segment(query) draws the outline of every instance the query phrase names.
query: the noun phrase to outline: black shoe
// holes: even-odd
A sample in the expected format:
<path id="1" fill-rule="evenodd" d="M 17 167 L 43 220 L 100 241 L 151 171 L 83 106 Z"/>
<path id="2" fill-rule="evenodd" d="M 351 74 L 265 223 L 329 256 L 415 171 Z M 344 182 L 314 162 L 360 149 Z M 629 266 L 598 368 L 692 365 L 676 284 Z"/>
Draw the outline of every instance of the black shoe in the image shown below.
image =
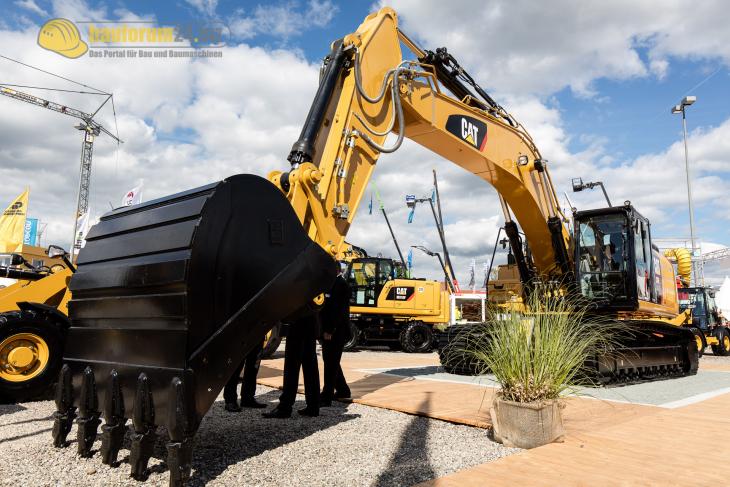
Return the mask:
<path id="1" fill-rule="evenodd" d="M 243 408 L 247 408 L 262 409 L 267 407 L 267 405 L 263 403 L 258 402 L 255 398 L 245 399 L 241 399 L 240 406 Z"/>
<path id="2" fill-rule="evenodd" d="M 277 406 L 277 407 L 270 411 L 262 413 L 263 418 L 272 418 L 283 419 L 290 418 L 291 414 L 291 409 L 284 409 Z"/>
<path id="3" fill-rule="evenodd" d="M 298 410 L 298 414 L 309 417 L 315 417 L 319 416 L 319 409 L 312 408 L 308 407 L 305 407 L 305 408 Z"/>
<path id="4" fill-rule="evenodd" d="M 343 392 L 339 391 L 335 391 L 334 398 L 337 399 L 347 399 L 351 398 L 351 392 L 348 388 L 348 390 Z"/>
<path id="5" fill-rule="evenodd" d="M 320 395 L 319 401 L 320 407 L 331 407 L 332 403 L 332 399 L 330 396 Z"/>
<path id="6" fill-rule="evenodd" d="M 226 411 L 231 412 L 239 412 L 242 410 L 236 402 L 226 402 L 224 407 Z"/>

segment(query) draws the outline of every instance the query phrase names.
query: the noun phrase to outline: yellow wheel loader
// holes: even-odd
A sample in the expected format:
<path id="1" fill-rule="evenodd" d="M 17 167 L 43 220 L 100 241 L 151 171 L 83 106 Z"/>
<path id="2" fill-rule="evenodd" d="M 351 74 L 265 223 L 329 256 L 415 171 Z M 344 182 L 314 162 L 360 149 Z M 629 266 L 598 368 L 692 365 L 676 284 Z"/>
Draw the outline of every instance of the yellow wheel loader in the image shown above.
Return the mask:
<path id="1" fill-rule="evenodd" d="M 6 287 L 0 289 L 0 398 L 4 401 L 19 401 L 39 397 L 48 391 L 58 377 L 68 326 L 67 305 L 70 295 L 67 289 L 74 268 L 61 247 L 50 246 L 46 255 L 32 248 L 16 253 L 0 255 L 0 277 L 10 281 Z"/>
<path id="2" fill-rule="evenodd" d="M 653 251 L 648 221 L 630 205 L 576 213 L 572 230 L 561 210 L 545 161 L 525 129 L 469 76 L 446 50 L 425 51 L 398 29 L 398 16 L 386 7 L 366 18 L 356 31 L 334 42 L 322 70 L 318 89 L 299 137 L 288 154 L 289 168 L 270 173 L 267 179 L 248 174 L 232 176 L 220 182 L 107 213 L 90 231 L 69 286 L 73 298 L 69 303 L 70 327 L 56 394 L 53 434 L 54 446 L 65 447 L 72 423 L 77 423 L 77 449 L 81 457 L 91 456 L 101 421 L 101 454 L 103 463 L 115 466 L 131 420 L 129 464 L 133 478 L 144 480 L 160 426 L 165 426 L 170 485 L 180 485 L 190 477 L 193 439 L 200 422 L 241 360 L 277 321 L 295 323 L 297 317 L 316 312 L 339 271 L 338 262 L 348 250 L 345 239 L 380 154 L 395 152 L 406 136 L 488 182 L 498 191 L 521 281 L 529 288 L 535 282 L 571 282 L 594 300 L 601 313 L 632 321 L 642 333 L 624 348 L 640 352 L 636 361 L 598 360 L 596 373 L 609 379 L 695 374 L 698 355 L 691 332 L 669 322 L 679 314 L 671 263 Z M 522 254 L 518 221 L 532 253 Z"/>

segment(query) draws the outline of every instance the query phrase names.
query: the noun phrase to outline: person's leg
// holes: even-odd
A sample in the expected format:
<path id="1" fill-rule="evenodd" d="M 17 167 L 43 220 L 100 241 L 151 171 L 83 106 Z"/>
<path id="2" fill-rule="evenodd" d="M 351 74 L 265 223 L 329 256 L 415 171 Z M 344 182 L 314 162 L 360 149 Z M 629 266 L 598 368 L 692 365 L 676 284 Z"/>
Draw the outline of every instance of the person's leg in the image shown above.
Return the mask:
<path id="1" fill-rule="evenodd" d="M 339 398 L 346 398 L 351 397 L 351 392 L 342 370 L 341 364 L 341 360 L 343 352 L 343 345 L 338 343 L 333 345 L 332 358 L 331 357 L 332 363 L 331 368 L 334 369 L 333 375 L 334 391 L 334 397 Z"/>
<path id="2" fill-rule="evenodd" d="M 320 385 L 318 365 L 316 351 L 316 319 L 312 318 L 311 322 L 308 323 L 308 333 L 303 339 L 302 362 L 302 369 L 304 380 L 305 397 L 307 406 L 306 409 L 308 415 L 318 415 L 319 411 L 319 403 Z"/>
<path id="3" fill-rule="evenodd" d="M 331 340 L 322 340 L 322 356 L 324 368 L 323 378 L 324 378 L 322 390 L 320 397 L 321 402 L 324 404 L 331 402 L 334 392 L 336 382 L 336 373 L 335 362 L 333 362 L 333 351 L 334 345 Z"/>
<path id="4" fill-rule="evenodd" d="M 224 394 L 225 409 L 232 412 L 240 411 L 237 401 L 237 388 L 239 381 L 242 368 L 244 364 L 242 363 L 237 367 L 224 387 Z"/>
<path id="5" fill-rule="evenodd" d="M 265 404 L 259 403 L 255 400 L 256 380 L 260 363 L 260 354 L 263 348 L 263 343 L 259 343 L 247 356 L 245 360 L 245 364 L 243 370 L 243 377 L 241 389 L 241 407 L 247 407 L 262 408 L 267 406 Z"/>
<path id="6" fill-rule="evenodd" d="M 263 348 L 263 342 L 252 349 L 247 356 L 245 362 L 243 372 L 243 376 L 241 392 L 241 399 L 244 400 L 253 399 L 255 395 L 256 385 L 256 380 L 260 363 L 260 354 Z"/>
<path id="7" fill-rule="evenodd" d="M 279 407 L 290 410 L 295 402 L 298 385 L 298 381 L 301 364 L 302 338 L 299 333 L 291 333 L 287 338 L 283 376 L 283 383 L 282 392 L 279 399 Z M 291 332 L 296 323 L 290 329 Z"/>

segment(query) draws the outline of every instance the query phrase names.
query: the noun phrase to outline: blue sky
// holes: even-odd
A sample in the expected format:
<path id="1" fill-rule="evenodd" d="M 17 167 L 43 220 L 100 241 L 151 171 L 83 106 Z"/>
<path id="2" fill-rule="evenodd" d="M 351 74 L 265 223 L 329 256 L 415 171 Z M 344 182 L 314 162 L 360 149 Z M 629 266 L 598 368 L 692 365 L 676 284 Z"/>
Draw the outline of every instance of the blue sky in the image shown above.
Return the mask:
<path id="1" fill-rule="evenodd" d="M 688 111 L 698 231 L 705 241 L 730 245 L 730 205 L 724 197 L 730 189 L 730 94 L 728 89 L 730 36 L 722 20 L 726 12 L 722 2 L 634 2 L 626 0 L 595 4 L 566 0 L 548 4 L 501 1 L 382 0 L 399 11 L 402 28 L 425 48 L 447 47 L 487 90 L 532 131 L 544 156 L 549 159 L 558 191 L 569 190 L 570 178 L 602 179 L 615 201 L 630 199 L 653 220 L 654 236 L 683 236 L 688 234 L 680 116 L 670 115 L 670 107 L 688 93 L 699 99 Z M 163 181 L 166 175 L 149 176 L 170 153 L 190 160 L 189 171 L 203 158 L 211 169 L 191 179 L 172 178 L 181 185 L 251 166 L 262 172 L 285 154 L 292 140 L 271 141 L 271 145 L 246 155 L 249 159 L 271 161 L 262 166 L 234 162 L 199 116 L 222 106 L 240 130 L 250 130 L 248 99 L 261 98 L 292 109 L 273 125 L 295 136 L 314 90 L 317 65 L 333 40 L 354 30 L 368 13 L 379 7 L 376 2 L 191 0 L 152 3 L 138 0 L 5 0 L 0 39 L 22 33 L 30 40 L 49 17 L 65 16 L 72 20 L 113 20 L 152 15 L 159 24 L 214 23 L 231 27 L 225 67 L 195 62 L 174 72 L 181 81 L 171 90 L 163 88 L 169 68 L 157 66 L 140 71 L 151 82 L 135 84 L 109 72 L 120 67 L 87 60 L 83 63 L 58 60 L 29 43 L 19 53 L 0 52 L 41 63 L 72 78 L 89 77 L 115 93 L 123 136 L 150 142 L 122 147 L 120 156 L 101 144 L 95 194 L 102 207 L 109 188 L 131 186 L 139 179 L 156 180 L 146 185 L 150 197 L 185 188 Z M 446 214 L 457 244 L 462 231 L 485 219 L 500 217 L 495 194 L 414 146 L 406 146 L 399 157 L 407 167 L 437 167 L 444 178 Z M 432 229 L 405 225 L 404 193 L 418 190 L 388 187 L 397 170 L 384 163 L 375 179 L 406 243 L 437 245 Z M 299 72 L 291 87 L 263 95 L 261 81 L 240 92 L 204 77 L 210 67 L 214 76 L 231 77 L 230 84 L 243 83 L 265 63 L 271 77 L 285 78 Z M 392 253 L 387 235 L 375 238 L 370 235 L 386 233 L 381 223 L 360 216 L 352 232 L 377 251 Z M 489 256 L 498 221 L 489 220 L 480 246 L 464 246 L 459 258 L 482 260 Z M 581 207 L 601 205 L 600 193 L 570 195 Z M 12 157 L 30 164 L 35 156 L 24 145 Z M 429 175 L 416 175 L 411 187 L 428 189 Z M 52 213 L 57 206 L 41 200 L 38 207 Z M 449 181 L 463 182 L 468 186 L 449 189 Z M 5 200 L 13 197 L 9 188 L 0 194 Z M 69 160 L 78 147 L 69 143 Z M 478 192 L 480 203 L 470 203 Z"/>

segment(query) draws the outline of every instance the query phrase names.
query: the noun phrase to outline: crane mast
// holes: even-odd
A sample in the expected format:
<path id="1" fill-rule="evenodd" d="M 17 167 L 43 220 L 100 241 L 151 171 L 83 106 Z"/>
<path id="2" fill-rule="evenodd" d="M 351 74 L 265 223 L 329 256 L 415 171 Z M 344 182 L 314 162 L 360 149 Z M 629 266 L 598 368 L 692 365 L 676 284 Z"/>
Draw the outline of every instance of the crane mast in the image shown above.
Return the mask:
<path id="1" fill-rule="evenodd" d="M 74 219 L 74 230 L 70 252 L 72 260 L 81 243 L 77 242 L 78 218 L 88 212 L 91 173 L 94 138 L 102 133 L 106 134 L 118 143 L 123 143 L 120 139 L 100 124 L 93 120 L 98 110 L 92 114 L 26 93 L 22 92 L 10 87 L 0 85 L 0 94 L 24 102 L 59 113 L 76 118 L 83 121 L 74 127 L 83 132 L 80 163 L 79 183 L 77 195 L 77 206 Z M 107 99 L 104 103 L 110 99 L 112 95 L 108 95 Z"/>

